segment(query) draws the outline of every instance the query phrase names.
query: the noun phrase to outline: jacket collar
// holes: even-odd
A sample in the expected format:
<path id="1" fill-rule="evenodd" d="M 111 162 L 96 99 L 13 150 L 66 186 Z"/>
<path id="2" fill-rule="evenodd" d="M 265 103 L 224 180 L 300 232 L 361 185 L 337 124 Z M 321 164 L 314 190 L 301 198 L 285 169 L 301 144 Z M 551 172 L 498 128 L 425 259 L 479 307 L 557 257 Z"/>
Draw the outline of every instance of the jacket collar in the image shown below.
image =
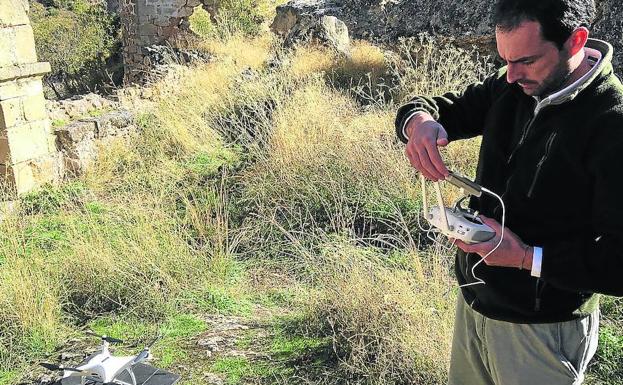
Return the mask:
<path id="1" fill-rule="evenodd" d="M 570 85 L 542 99 L 535 97 L 538 102 L 535 111 L 536 112 L 549 105 L 559 105 L 574 99 L 579 93 L 590 85 L 603 74 L 612 71 L 612 63 L 613 49 L 612 45 L 604 41 L 596 39 L 588 39 L 585 49 L 590 61 L 595 62 L 592 69 L 579 79 Z"/>

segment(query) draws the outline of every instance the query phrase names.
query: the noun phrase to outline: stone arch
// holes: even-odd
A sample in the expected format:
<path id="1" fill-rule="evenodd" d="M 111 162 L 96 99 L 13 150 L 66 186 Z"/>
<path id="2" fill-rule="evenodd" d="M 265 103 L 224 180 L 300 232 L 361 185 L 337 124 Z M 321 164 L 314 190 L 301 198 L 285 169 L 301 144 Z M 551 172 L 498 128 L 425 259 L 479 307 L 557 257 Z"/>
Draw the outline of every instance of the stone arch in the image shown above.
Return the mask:
<path id="1" fill-rule="evenodd" d="M 133 82 L 141 80 L 144 74 L 149 71 L 151 64 L 145 50 L 147 46 L 165 44 L 181 32 L 190 30 L 188 20 L 197 6 L 202 6 L 214 20 L 218 7 L 218 0 L 120 0 L 120 14 L 122 25 L 123 52 L 126 82 Z"/>

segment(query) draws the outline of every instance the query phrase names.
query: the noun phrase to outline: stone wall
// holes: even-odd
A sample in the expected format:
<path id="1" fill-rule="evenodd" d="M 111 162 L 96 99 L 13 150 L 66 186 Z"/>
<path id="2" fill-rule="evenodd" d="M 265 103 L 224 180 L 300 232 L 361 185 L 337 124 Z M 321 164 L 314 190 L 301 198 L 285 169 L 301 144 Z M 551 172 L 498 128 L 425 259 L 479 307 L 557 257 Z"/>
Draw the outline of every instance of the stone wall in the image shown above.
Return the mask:
<path id="1" fill-rule="evenodd" d="M 45 183 L 53 182 L 60 177 L 59 159 L 55 146 L 55 140 L 45 108 L 45 100 L 43 95 L 42 76 L 50 71 L 49 63 L 38 63 L 32 29 L 27 15 L 28 7 L 28 0 L 0 0 L 0 184 L 4 188 L 19 193 L 27 192 Z"/>
<path id="2" fill-rule="evenodd" d="M 108 99 L 93 93 L 77 96 L 68 99 L 57 101 L 47 101 L 46 106 L 49 116 L 54 122 L 54 131 L 57 146 L 63 167 L 64 177 L 70 178 L 78 176 L 86 172 L 96 159 L 100 147 L 105 146 L 116 138 L 126 138 L 137 132 L 137 128 L 134 122 L 134 117 L 131 112 L 123 108 L 119 102 Z"/>
<path id="3" fill-rule="evenodd" d="M 120 14 L 122 26 L 123 53 L 126 82 L 133 82 L 142 80 L 151 68 L 151 62 L 146 48 L 155 45 L 166 45 L 169 40 L 174 38 L 182 31 L 186 31 L 189 27 L 188 18 L 194 11 L 195 7 L 201 5 L 209 12 L 215 13 L 217 0 L 120 0 Z"/>

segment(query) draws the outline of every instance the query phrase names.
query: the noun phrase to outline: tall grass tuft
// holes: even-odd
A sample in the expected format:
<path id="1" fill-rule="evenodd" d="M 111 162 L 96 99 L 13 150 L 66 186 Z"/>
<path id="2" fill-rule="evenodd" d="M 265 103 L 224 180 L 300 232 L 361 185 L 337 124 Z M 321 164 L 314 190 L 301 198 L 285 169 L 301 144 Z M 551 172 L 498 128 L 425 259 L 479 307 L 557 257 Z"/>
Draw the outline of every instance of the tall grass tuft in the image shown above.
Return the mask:
<path id="1" fill-rule="evenodd" d="M 392 259 L 372 248 L 355 247 L 348 241 L 334 241 L 324 244 L 320 256 L 314 259 L 312 269 L 318 285 L 318 296 L 311 301 L 310 311 L 320 333 L 331 336 L 333 349 L 338 361 L 336 375 L 352 383 L 371 384 L 440 384 L 445 383 L 449 357 L 456 291 L 452 291 L 447 261 L 440 260 L 433 255 L 413 251 L 400 253 Z"/>

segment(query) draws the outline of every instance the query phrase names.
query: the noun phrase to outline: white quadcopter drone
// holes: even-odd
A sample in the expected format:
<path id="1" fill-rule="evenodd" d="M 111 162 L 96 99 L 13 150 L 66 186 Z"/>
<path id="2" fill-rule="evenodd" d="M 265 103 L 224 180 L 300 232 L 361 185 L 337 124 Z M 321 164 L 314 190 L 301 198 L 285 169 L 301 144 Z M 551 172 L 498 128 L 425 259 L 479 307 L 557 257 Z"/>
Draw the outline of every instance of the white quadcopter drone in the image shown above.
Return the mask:
<path id="1" fill-rule="evenodd" d="M 470 244 L 488 241 L 495 236 L 495 231 L 481 221 L 478 217 L 478 213 L 468 208 L 461 207 L 461 203 L 470 195 L 477 197 L 481 197 L 483 190 L 489 192 L 477 184 L 451 171 L 446 181 L 462 189 L 464 195 L 455 203 L 453 208 L 445 207 L 439 182 L 435 182 L 435 186 L 438 203 L 438 206 L 428 207 L 426 191 L 426 182 L 423 175 L 420 175 L 423 201 L 423 207 L 426 220 L 434 227 L 447 237 L 461 240 L 466 243 Z"/>
<path id="2" fill-rule="evenodd" d="M 137 379 L 134 370 L 135 366 L 150 359 L 151 358 L 150 347 L 155 343 L 157 338 L 135 356 L 113 356 L 109 350 L 110 343 L 122 343 L 123 341 L 118 339 L 106 336 L 100 336 L 89 333 L 102 339 L 101 351 L 89 358 L 87 362 L 76 367 L 63 367 L 65 366 L 46 363 L 40 365 L 52 371 L 63 371 L 61 384 L 100 385 L 139 385 L 147 382 L 143 382 L 137 383 Z"/>

